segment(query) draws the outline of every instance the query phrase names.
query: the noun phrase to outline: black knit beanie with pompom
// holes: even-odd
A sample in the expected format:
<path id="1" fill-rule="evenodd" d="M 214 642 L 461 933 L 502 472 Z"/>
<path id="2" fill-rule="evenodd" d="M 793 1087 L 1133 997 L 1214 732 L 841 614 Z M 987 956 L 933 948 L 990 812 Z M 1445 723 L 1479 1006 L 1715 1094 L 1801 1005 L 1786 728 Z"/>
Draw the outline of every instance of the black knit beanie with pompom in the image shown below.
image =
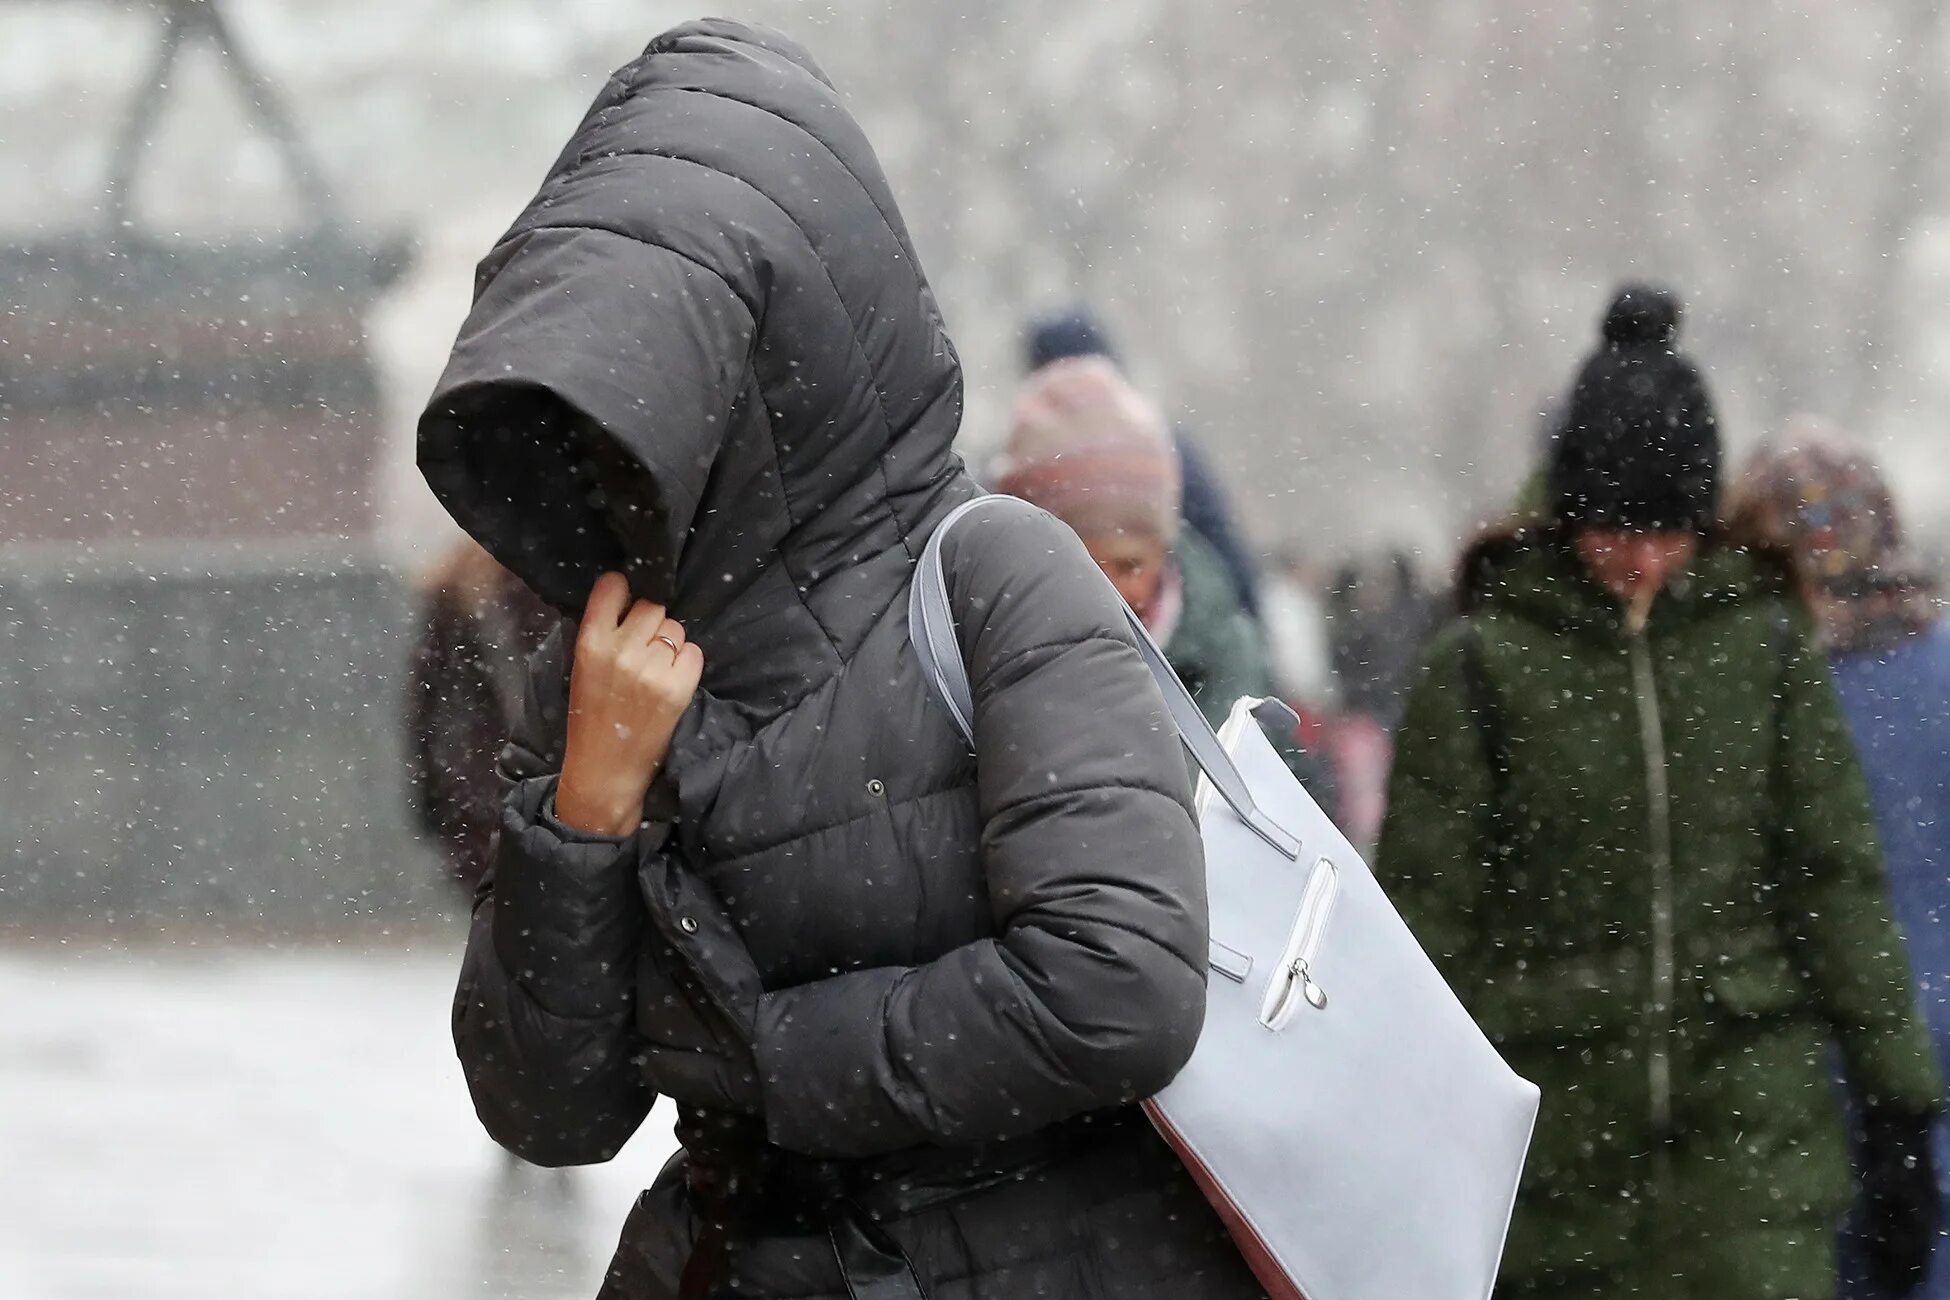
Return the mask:
<path id="1" fill-rule="evenodd" d="M 1549 496 L 1554 517 L 1570 525 L 1650 531 L 1703 532 L 1717 518 L 1721 444 L 1713 403 L 1698 368 L 1676 349 L 1681 305 L 1668 290 L 1645 285 L 1627 285 L 1619 291 L 1604 319 L 1602 343 L 1584 364 L 1570 395 L 1549 469 Z"/>

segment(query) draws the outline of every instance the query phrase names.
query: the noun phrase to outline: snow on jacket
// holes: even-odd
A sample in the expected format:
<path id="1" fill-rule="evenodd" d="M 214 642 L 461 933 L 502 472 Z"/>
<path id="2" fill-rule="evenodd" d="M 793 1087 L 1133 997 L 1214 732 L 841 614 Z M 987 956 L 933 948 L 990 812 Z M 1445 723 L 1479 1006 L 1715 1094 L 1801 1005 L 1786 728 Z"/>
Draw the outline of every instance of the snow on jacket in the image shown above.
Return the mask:
<path id="1" fill-rule="evenodd" d="M 568 640 L 545 645 L 532 666 L 528 716 L 502 761 L 509 788 L 495 867 L 480 896 L 455 1008 L 456 1041 L 481 1120 L 502 1143 L 542 1164 L 600 1162 L 621 1149 L 660 1091 L 681 1092 L 687 1144 L 742 1106 L 770 1165 L 870 1182 L 959 1167 L 961 1187 L 884 1223 L 934 1297 L 1252 1295 L 1252 1282 L 1193 1186 L 1129 1106 L 1173 1077 L 1202 1022 L 1206 939 L 1201 853 L 1183 764 L 1159 697 L 1122 629 L 1114 596 L 1068 528 L 1014 504 L 977 512 L 952 536 L 944 559 L 976 699 L 977 760 L 927 693 L 908 645 L 905 596 L 916 555 L 941 516 L 976 492 L 949 449 L 962 409 L 958 363 L 872 150 L 808 56 L 781 36 L 710 20 L 673 29 L 612 78 L 526 211 L 482 264 L 475 305 L 421 425 L 421 466 L 452 514 L 506 564 L 559 607 L 575 611 L 596 574 L 625 560 L 594 511 L 582 440 L 592 435 L 651 475 L 661 526 L 628 559 L 640 595 L 666 600 L 705 652 L 706 672 L 634 838 L 614 842 L 570 835 L 546 816 L 564 733 Z M 758 1297 L 842 1295 L 833 1253 L 783 1212 L 740 1224 L 721 1283 Z M 630 1216 L 605 1295 L 673 1295 L 696 1226 L 681 1163 L 673 1163 Z M 705 1005 L 748 963 L 762 986 L 745 1044 L 760 1076 L 754 1098 Z"/>

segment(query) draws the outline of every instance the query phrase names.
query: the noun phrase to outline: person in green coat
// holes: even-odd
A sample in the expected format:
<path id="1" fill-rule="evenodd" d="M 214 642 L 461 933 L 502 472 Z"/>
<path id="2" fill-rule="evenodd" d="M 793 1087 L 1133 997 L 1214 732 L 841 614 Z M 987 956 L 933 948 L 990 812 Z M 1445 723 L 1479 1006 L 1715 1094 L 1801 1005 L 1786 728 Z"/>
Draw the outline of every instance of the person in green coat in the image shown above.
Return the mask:
<path id="1" fill-rule="evenodd" d="M 1478 544 L 1463 563 L 1458 614 L 1438 636 L 1407 705 L 1376 864 L 1383 887 L 1509 1064 L 1541 1087 L 1543 1102 L 1506 1250 L 1498 1296 L 1559 1300 L 1824 1300 L 1834 1294 L 1836 1225 L 1850 1196 L 1850 1152 L 1830 1069 L 1835 1052 L 1870 1109 L 1860 1158 L 1874 1219 L 1878 1273 L 1899 1294 L 1921 1277 L 1938 1224 L 1927 1131 L 1942 1085 L 1916 1011 L 1864 786 L 1821 653 L 1781 563 L 1715 534 L 1720 440 L 1700 374 L 1676 349 L 1677 304 L 1656 289 L 1622 292 L 1580 377 L 1548 470 L 1546 517 Z"/>

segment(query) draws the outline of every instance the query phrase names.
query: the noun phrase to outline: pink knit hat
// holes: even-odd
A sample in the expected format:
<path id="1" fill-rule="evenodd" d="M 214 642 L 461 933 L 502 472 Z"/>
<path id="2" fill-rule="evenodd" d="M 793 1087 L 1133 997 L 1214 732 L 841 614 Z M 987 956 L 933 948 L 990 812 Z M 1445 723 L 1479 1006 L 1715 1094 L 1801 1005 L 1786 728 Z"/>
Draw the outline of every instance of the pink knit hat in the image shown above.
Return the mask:
<path id="1" fill-rule="evenodd" d="M 996 467 L 996 490 L 1025 499 L 1053 513 L 1086 538 L 1120 532 L 1153 538 L 1170 545 L 1178 530 L 1181 485 L 1178 460 L 1162 413 L 1126 382 L 1112 362 L 1096 356 L 1060 359 L 1031 374 L 1017 401 L 1006 451 Z"/>

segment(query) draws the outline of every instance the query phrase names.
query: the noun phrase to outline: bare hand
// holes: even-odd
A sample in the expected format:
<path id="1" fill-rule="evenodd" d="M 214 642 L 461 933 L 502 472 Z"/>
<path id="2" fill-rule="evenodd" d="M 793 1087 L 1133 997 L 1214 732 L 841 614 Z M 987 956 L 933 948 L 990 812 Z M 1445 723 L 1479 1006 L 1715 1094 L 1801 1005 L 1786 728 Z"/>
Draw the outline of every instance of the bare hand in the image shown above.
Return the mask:
<path id="1" fill-rule="evenodd" d="M 703 667 L 702 651 L 686 639 L 683 627 L 658 604 L 633 600 L 625 577 L 612 571 L 598 579 L 591 592 L 577 638 L 572 667 L 564 763 L 555 798 L 555 815 L 564 825 L 586 833 L 622 836 L 633 833 L 641 823 L 644 797 L 666 758 L 676 725 L 698 689 Z"/>

